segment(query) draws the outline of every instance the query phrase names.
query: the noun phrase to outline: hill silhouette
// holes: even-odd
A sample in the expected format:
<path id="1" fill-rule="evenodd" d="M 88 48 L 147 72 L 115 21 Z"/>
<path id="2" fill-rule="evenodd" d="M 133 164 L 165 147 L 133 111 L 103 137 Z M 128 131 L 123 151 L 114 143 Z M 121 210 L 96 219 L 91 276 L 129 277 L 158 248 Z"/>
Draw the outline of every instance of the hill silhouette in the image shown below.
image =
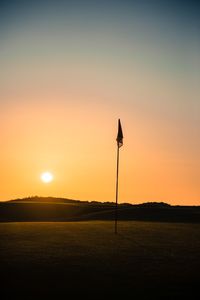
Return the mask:
<path id="1" fill-rule="evenodd" d="M 83 201 L 64 198 L 48 197 L 41 197 L 35 196 L 21 199 L 18 199 L 7 201 L 0 203 L 0 222 L 29 221 L 67 221 L 100 220 L 114 220 L 115 202 Z M 160 202 L 146 202 L 148 203 L 138 204 L 123 203 L 118 205 L 118 216 L 119 220 L 135 220 L 152 221 L 175 222 L 183 222 L 200 223 L 200 206 L 172 206 L 166 203 Z"/>

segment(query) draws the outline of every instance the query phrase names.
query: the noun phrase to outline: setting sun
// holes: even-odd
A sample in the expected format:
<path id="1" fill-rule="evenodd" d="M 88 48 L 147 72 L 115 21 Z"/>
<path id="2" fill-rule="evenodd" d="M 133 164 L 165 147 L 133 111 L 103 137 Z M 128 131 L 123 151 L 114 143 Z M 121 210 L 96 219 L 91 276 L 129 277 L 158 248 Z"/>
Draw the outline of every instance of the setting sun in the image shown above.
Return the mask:
<path id="1" fill-rule="evenodd" d="M 50 183 L 53 179 L 53 177 L 52 173 L 49 172 L 45 172 L 41 174 L 41 178 L 42 182 L 46 183 Z"/>

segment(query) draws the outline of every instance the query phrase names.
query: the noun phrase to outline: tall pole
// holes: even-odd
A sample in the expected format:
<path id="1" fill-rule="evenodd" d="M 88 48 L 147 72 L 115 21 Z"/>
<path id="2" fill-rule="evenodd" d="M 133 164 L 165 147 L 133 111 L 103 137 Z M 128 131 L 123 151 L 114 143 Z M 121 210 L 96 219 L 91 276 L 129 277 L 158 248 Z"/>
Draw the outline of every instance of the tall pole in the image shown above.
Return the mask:
<path id="1" fill-rule="evenodd" d="M 115 212 L 115 234 L 117 234 L 117 229 L 118 213 L 118 185 L 119 169 L 119 149 L 123 144 L 123 135 L 120 119 L 118 119 L 118 132 L 116 142 L 117 140 L 117 165 L 116 182 L 116 195 Z"/>
<path id="2" fill-rule="evenodd" d="M 117 146 L 117 166 L 116 181 L 116 196 L 115 211 L 115 234 L 117 234 L 117 229 L 118 213 L 118 185 L 119 169 L 119 146 Z"/>

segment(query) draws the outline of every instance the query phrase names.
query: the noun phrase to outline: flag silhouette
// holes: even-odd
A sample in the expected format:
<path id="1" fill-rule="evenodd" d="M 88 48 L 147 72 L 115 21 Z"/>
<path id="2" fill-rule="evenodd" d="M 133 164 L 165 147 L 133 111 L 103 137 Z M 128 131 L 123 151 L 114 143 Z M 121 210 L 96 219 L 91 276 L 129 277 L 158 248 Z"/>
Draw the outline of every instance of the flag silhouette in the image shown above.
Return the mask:
<path id="1" fill-rule="evenodd" d="M 123 135 L 121 123 L 119 118 L 118 123 L 118 133 L 116 141 L 117 141 L 118 148 L 120 148 L 123 144 Z"/>

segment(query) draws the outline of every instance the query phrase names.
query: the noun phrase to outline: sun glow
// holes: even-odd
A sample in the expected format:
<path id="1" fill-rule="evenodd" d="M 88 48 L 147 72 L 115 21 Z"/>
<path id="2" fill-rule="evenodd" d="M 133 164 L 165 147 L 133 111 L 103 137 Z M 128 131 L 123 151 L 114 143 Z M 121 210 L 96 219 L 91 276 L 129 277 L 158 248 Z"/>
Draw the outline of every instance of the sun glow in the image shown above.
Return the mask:
<path id="1" fill-rule="evenodd" d="M 49 172 L 45 172 L 41 174 L 41 179 L 44 183 L 48 183 L 52 182 L 53 178 L 53 177 L 52 173 Z"/>

